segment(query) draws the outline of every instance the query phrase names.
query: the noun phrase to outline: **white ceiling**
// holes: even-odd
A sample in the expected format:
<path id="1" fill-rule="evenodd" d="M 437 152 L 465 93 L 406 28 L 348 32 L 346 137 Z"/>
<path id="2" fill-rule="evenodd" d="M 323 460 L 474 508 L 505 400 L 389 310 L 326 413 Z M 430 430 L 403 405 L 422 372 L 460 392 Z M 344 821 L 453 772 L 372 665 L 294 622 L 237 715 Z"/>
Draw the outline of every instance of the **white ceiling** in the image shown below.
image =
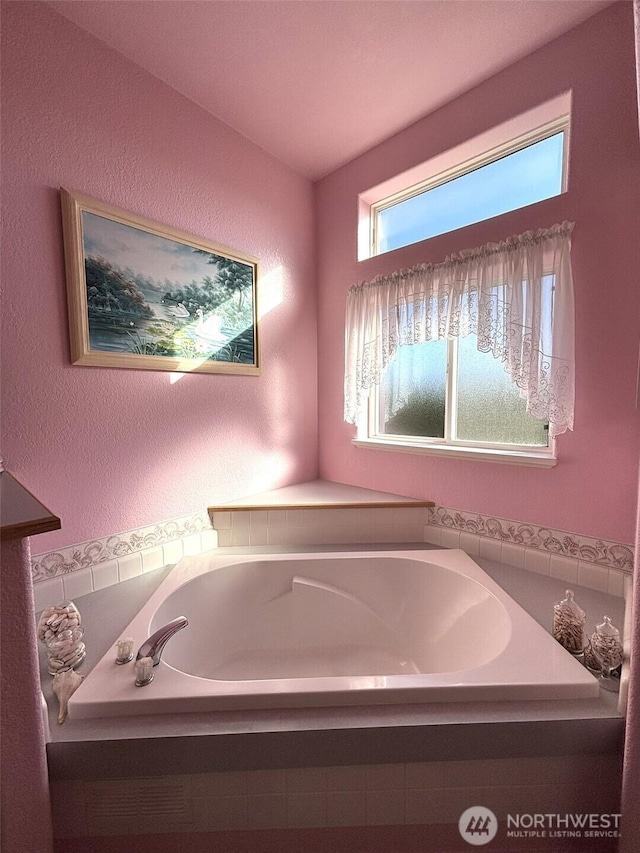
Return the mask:
<path id="1" fill-rule="evenodd" d="M 609 5 L 612 0 L 152 0 L 52 0 L 50 6 L 196 103 L 301 174 L 315 181 Z"/>

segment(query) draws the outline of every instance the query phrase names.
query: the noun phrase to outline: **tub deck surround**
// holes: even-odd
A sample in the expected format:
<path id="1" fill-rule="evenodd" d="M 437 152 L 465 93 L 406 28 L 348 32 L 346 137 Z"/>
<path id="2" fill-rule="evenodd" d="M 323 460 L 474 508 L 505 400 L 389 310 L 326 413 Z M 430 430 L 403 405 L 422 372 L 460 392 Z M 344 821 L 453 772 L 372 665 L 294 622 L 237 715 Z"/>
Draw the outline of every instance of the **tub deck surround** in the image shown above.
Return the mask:
<path id="1" fill-rule="evenodd" d="M 378 543 L 424 542 L 430 512 L 435 506 L 434 502 L 322 480 L 316 480 L 285 487 L 209 508 L 211 523 L 217 533 L 219 545 L 223 547 L 269 546 L 296 547 L 307 545 Z"/>
<path id="2" fill-rule="evenodd" d="M 141 689 L 134 686 L 130 667 L 114 667 L 112 652 L 107 653 L 69 701 L 70 717 L 75 718 L 233 709 L 439 702 L 580 698 L 597 697 L 599 685 L 590 673 L 570 656 L 469 557 L 460 550 L 230 556 L 218 552 L 181 560 L 123 632 L 138 644 L 177 615 L 186 614 L 190 625 L 167 644 L 153 682 Z"/>
<path id="3" fill-rule="evenodd" d="M 385 492 L 377 491 L 335 482 L 318 479 L 313 481 L 288 486 L 235 500 L 225 504 L 210 506 L 208 510 L 210 514 L 218 512 L 231 512 L 281 510 L 383 508 L 407 508 L 434 507 L 434 501 L 416 499 Z"/>
<path id="4" fill-rule="evenodd" d="M 616 696 L 603 692 L 595 699 L 395 705 L 223 711 L 68 720 L 62 725 L 56 724 L 57 706 L 46 669 L 46 653 L 41 647 L 41 680 L 49 711 L 50 741 L 47 745 L 50 777 L 57 780 L 139 777 L 142 766 L 147 776 L 314 766 L 493 759 L 514 756 L 585 755 L 612 755 L 621 752 L 624 722 L 616 706 Z M 106 652 L 115 652 L 114 644 L 132 618 L 168 573 L 163 569 L 87 595 L 78 600 L 89 641 L 81 673 L 87 676 Z M 551 626 L 550 605 L 562 597 L 565 582 L 549 577 L 534 577 L 528 572 L 478 557 L 476 561 L 547 629 Z M 622 625 L 624 600 L 591 589 L 578 587 L 576 595 L 594 623 L 604 611 Z M 225 549 L 230 556 L 241 549 Z"/>

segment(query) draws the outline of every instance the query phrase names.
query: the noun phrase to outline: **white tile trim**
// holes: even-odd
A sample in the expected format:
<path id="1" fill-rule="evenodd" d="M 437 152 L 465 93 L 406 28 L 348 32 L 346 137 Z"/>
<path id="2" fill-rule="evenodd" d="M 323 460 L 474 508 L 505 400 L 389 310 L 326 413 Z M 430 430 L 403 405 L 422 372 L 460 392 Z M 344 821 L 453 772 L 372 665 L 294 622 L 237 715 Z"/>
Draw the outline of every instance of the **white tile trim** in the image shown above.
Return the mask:
<path id="1" fill-rule="evenodd" d="M 447 823 L 455 824 L 469 802 L 485 802 L 496 811 L 526 811 L 540 801 L 554 803 L 565 789 L 574 811 L 591 812 L 594 787 L 584 786 L 584 779 L 592 777 L 595 767 L 605 772 L 595 792 L 600 797 L 602 785 L 614 789 L 619 782 L 618 758 L 608 762 L 605 756 L 555 755 L 539 757 L 357 766 L 296 768 L 113 780 L 52 782 L 55 838 L 122 833 L 137 835 L 181 831 L 188 849 L 188 836 L 191 832 L 277 828 L 328 827 Z M 161 807 L 152 815 L 138 814 L 138 797 L 152 785 L 176 808 L 164 814 Z M 70 801 L 75 808 L 66 808 Z"/>
<path id="2" fill-rule="evenodd" d="M 632 545 L 573 533 L 565 531 L 498 517 L 465 512 L 451 507 L 437 506 L 430 510 L 429 526 L 462 533 L 468 533 L 497 540 L 503 543 L 523 546 L 529 549 L 536 549 L 544 553 L 572 558 L 625 572 L 633 572 L 634 549 Z"/>
<path id="3" fill-rule="evenodd" d="M 218 536 L 213 529 L 207 511 L 196 514 L 81 543 L 32 557 L 32 578 L 35 585 L 84 570 L 88 571 L 109 563 L 120 562 L 127 577 L 135 576 L 131 573 L 133 563 L 140 561 L 140 570 L 133 573 L 140 574 L 176 561 L 186 554 L 193 555 L 218 547 Z"/>
<path id="4" fill-rule="evenodd" d="M 634 555 L 633 546 L 496 517 L 470 513 L 443 506 L 432 508 L 340 508 L 316 510 L 213 513 L 213 528 L 206 512 L 90 541 L 32 557 L 32 572 L 34 584 L 120 560 L 127 567 L 136 554 L 142 559 L 142 573 L 177 561 L 184 555 L 193 555 L 218 547 L 330 545 L 366 543 L 425 542 L 450 548 L 462 547 L 469 553 L 567 580 L 620 595 L 620 574 L 632 573 Z M 104 578 L 93 582 L 96 589 L 103 588 Z"/>

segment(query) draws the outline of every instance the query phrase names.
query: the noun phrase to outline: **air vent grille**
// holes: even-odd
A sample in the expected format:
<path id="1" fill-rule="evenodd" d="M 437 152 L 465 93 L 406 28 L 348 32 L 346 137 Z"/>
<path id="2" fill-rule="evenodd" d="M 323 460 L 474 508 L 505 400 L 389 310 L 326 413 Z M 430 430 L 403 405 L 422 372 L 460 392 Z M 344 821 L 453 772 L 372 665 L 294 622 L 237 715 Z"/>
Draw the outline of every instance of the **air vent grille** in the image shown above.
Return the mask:
<path id="1" fill-rule="evenodd" d="M 85 801 L 87 820 L 97 821 L 138 818 L 163 818 L 171 822 L 191 821 L 189 778 L 183 780 L 162 782 L 154 779 L 124 780 L 88 783 L 85 789 Z"/>

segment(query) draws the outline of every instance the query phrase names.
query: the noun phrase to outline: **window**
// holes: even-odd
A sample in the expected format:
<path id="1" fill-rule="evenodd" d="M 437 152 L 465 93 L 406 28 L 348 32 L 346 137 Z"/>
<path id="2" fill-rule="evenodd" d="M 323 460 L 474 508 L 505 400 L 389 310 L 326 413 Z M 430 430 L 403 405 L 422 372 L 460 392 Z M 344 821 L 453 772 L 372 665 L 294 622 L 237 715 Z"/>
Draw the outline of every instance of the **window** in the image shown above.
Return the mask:
<path id="1" fill-rule="evenodd" d="M 516 458 L 527 456 L 540 461 L 553 458 L 553 450 L 549 442 L 548 422 L 535 418 L 527 412 L 526 403 L 500 362 L 491 353 L 478 350 L 477 334 L 470 334 L 465 337 L 432 340 L 412 345 L 399 346 L 395 359 L 390 362 L 379 385 L 369 399 L 366 436 L 399 445 L 428 448 L 470 449 L 519 454 Z M 546 276 L 542 283 L 551 300 L 553 276 Z"/>
<path id="2" fill-rule="evenodd" d="M 571 95 L 568 91 L 454 146 L 359 194 L 358 259 L 362 260 L 533 204 L 565 192 L 567 188 Z"/>
<path id="3" fill-rule="evenodd" d="M 379 254 L 473 224 L 560 194 L 563 190 L 563 168 L 566 134 L 565 130 L 566 118 L 511 144 L 512 152 L 505 154 L 502 149 L 490 152 L 483 157 L 460 166 L 450 175 L 438 176 L 424 184 L 408 189 L 394 198 L 381 201 L 372 207 L 373 254 Z"/>
<path id="4" fill-rule="evenodd" d="M 500 363 L 492 355 L 477 350 L 475 334 L 463 338 L 431 341 L 416 345 L 399 347 L 396 359 L 390 364 L 378 389 L 370 396 L 368 433 L 370 437 L 418 446 L 441 445 L 453 448 L 482 448 L 550 456 L 548 424 L 531 416 L 526 410 L 526 404 Z"/>
<path id="5" fill-rule="evenodd" d="M 533 464 L 554 465 L 553 437 L 573 428 L 574 390 L 574 312 L 569 240 L 574 225 L 567 222 L 451 256 L 442 263 L 421 265 L 351 287 L 347 299 L 345 377 L 345 421 L 358 424 L 356 443 L 374 444 L 389 449 L 419 450 L 449 455 L 460 454 Z"/>

